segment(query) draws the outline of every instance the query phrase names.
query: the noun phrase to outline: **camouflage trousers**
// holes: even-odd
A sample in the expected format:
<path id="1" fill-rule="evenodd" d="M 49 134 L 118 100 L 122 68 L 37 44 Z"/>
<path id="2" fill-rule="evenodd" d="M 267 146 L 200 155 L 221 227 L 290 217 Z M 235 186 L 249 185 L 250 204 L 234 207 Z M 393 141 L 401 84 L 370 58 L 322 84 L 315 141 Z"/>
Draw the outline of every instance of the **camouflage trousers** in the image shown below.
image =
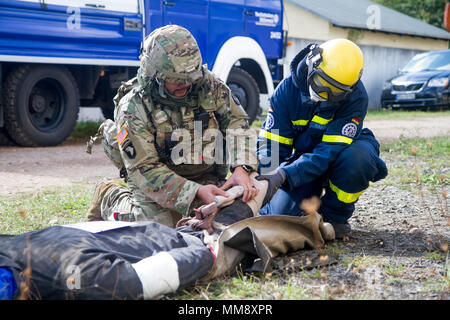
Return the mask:
<path id="1" fill-rule="evenodd" d="M 177 211 L 165 208 L 161 206 L 155 201 L 138 190 L 133 188 L 129 189 L 120 185 L 116 185 L 108 190 L 101 201 L 101 216 L 103 220 L 127 221 L 151 220 L 174 228 L 176 224 L 183 216 Z M 213 175 L 208 174 L 196 179 L 191 180 L 203 185 L 212 184 L 220 186 L 226 181 Z M 196 198 L 190 206 L 190 212 L 193 216 L 193 209 L 203 205 Z"/>

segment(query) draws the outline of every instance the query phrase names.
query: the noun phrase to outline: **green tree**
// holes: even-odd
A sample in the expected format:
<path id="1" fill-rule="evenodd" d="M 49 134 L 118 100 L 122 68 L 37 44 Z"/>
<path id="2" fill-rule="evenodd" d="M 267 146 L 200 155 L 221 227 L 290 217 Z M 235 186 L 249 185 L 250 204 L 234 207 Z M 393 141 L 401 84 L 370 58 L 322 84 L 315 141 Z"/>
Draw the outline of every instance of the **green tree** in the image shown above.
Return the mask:
<path id="1" fill-rule="evenodd" d="M 422 21 L 440 28 L 444 28 L 443 23 L 444 13 L 447 0 L 373 0 L 376 2 L 392 9 L 398 11 Z"/>

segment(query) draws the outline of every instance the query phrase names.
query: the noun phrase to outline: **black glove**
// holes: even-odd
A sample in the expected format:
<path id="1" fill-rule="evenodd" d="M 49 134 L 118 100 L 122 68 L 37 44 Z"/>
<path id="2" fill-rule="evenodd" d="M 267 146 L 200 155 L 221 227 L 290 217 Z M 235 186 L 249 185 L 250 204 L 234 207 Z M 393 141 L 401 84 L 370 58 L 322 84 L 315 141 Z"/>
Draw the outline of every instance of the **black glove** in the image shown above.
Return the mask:
<path id="1" fill-rule="evenodd" d="M 262 175 L 258 175 L 255 179 L 259 181 L 264 180 L 268 181 L 268 187 L 262 206 L 263 206 L 269 202 L 282 184 L 286 181 L 286 174 L 284 170 L 280 167 L 274 171 L 268 174 Z"/>

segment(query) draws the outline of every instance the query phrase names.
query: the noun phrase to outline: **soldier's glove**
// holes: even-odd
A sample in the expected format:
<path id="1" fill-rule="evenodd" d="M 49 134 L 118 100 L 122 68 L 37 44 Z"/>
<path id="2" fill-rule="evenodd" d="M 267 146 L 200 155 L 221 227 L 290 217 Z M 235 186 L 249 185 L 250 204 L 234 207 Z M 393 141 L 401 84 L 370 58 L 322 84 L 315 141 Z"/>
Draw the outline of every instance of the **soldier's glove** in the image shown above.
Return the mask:
<path id="1" fill-rule="evenodd" d="M 263 206 L 269 202 L 272 198 L 279 188 L 286 180 L 286 174 L 284 170 L 280 167 L 278 168 L 272 172 L 264 175 L 260 175 L 255 178 L 255 179 L 259 181 L 264 180 L 268 181 L 268 185 L 267 192 L 263 201 L 262 206 Z"/>

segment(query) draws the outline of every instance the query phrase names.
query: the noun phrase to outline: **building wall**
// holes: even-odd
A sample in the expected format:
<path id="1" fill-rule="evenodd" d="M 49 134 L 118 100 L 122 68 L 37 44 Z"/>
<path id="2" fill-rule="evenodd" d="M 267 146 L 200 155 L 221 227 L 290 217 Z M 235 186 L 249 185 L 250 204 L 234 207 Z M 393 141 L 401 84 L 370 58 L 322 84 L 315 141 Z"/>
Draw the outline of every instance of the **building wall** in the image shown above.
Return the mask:
<path id="1" fill-rule="evenodd" d="M 446 40 L 390 34 L 383 32 L 336 27 L 326 20 L 299 7 L 287 2 L 284 2 L 285 11 L 283 23 L 283 28 L 288 31 L 289 37 L 303 39 L 327 40 L 337 38 L 347 38 L 362 45 L 369 45 L 427 51 L 430 50 L 441 50 L 449 48 L 449 42 Z"/>
<path id="2" fill-rule="evenodd" d="M 288 2 L 284 2 L 285 10 L 284 27 L 288 32 L 288 40 L 293 44 L 288 47 L 284 61 L 284 76 L 290 75 L 289 65 L 294 56 L 309 43 L 321 43 L 329 39 L 342 38 L 347 38 L 357 43 L 363 51 L 365 63 L 362 79 L 369 96 L 369 108 L 379 108 L 382 89 L 384 82 L 397 74 L 399 69 L 403 67 L 415 55 L 422 52 L 432 50 L 441 50 L 449 48 L 448 41 L 418 37 L 405 36 L 376 32 L 336 27 L 323 18 L 308 12 Z"/>

